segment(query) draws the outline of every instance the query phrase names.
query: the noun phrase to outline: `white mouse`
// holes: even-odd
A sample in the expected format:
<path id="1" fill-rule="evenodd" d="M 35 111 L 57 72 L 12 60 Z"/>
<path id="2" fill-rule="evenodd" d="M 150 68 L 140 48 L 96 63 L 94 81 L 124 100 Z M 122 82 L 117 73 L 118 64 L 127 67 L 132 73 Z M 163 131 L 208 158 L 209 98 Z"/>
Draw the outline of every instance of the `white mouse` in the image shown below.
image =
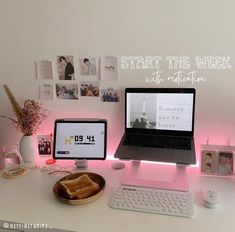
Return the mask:
<path id="1" fill-rule="evenodd" d="M 114 162 L 111 166 L 112 169 L 115 170 L 120 170 L 125 168 L 125 164 L 121 162 Z"/>
<path id="2" fill-rule="evenodd" d="M 221 204 L 221 200 L 219 195 L 216 191 L 212 190 L 208 190 L 203 192 L 203 197 L 204 205 L 209 208 L 215 208 Z"/>

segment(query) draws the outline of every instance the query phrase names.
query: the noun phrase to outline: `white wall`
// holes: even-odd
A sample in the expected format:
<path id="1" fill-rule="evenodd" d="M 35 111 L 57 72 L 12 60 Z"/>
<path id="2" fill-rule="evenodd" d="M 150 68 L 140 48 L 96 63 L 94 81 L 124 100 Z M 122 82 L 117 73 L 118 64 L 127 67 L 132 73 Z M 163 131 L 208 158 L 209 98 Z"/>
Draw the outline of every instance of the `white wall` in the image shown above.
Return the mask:
<path id="1" fill-rule="evenodd" d="M 231 57 L 232 70 L 206 70 L 201 73 L 207 78 L 206 82 L 192 85 L 188 83 L 180 86 L 197 88 L 195 133 L 197 145 L 203 142 L 209 137 L 211 143 L 225 143 L 226 138 L 230 137 L 231 143 L 235 144 L 235 93 L 234 89 L 235 83 L 234 75 L 235 39 L 235 0 L 206 0 L 147 0 L 143 1 L 125 0 L 99 0 L 0 0 L 0 52 L 1 56 L 0 69 L 0 84 L 8 84 L 21 104 L 26 99 L 38 99 L 38 86 L 43 82 L 36 80 L 34 65 L 35 60 L 50 59 L 56 62 L 56 55 L 75 55 L 76 69 L 78 67 L 77 57 L 82 56 L 102 56 L 107 55 L 124 56 L 137 55 L 141 56 L 156 55 L 163 57 L 170 55 L 180 56 L 185 55 L 192 58 L 196 56 L 218 55 Z M 54 119 L 64 117 L 103 117 L 109 120 L 109 151 L 112 155 L 123 132 L 124 122 L 124 112 L 123 97 L 120 104 L 105 104 L 96 99 L 84 98 L 77 101 L 44 101 L 43 105 L 52 111 L 50 116 L 40 129 L 38 133 L 48 133 L 52 131 Z M 100 86 L 131 87 L 168 87 L 179 87 L 175 83 L 165 82 L 159 85 L 145 83 L 146 76 L 151 75 L 151 71 L 127 70 L 129 71 L 119 70 L 119 82 L 102 82 Z M 0 118 L 0 146 L 10 141 L 18 142 L 20 135 L 8 121 Z M 0 114 L 13 115 L 11 107 L 1 87 L 0 98 Z M 164 64 L 161 68 L 166 74 L 170 71 Z"/>

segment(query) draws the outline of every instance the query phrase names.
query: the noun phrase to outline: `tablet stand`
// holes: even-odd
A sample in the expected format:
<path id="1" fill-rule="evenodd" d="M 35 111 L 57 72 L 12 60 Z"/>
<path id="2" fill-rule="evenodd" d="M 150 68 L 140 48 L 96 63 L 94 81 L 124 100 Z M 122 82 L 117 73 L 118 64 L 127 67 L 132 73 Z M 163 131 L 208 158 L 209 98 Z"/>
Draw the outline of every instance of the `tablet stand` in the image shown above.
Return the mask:
<path id="1" fill-rule="evenodd" d="M 88 160 L 83 159 L 81 160 L 76 160 L 75 163 L 76 168 L 81 169 L 86 169 L 88 166 Z"/>
<path id="2" fill-rule="evenodd" d="M 183 165 L 177 164 L 176 167 L 174 178 L 172 182 L 154 180 L 150 180 L 142 179 L 138 178 L 137 176 L 141 162 L 142 161 L 132 161 L 130 166 L 126 171 L 121 182 L 121 184 L 130 186 L 141 187 L 152 188 L 163 189 L 181 191 L 189 191 L 189 187 L 188 182 L 186 176 L 186 165 Z"/>

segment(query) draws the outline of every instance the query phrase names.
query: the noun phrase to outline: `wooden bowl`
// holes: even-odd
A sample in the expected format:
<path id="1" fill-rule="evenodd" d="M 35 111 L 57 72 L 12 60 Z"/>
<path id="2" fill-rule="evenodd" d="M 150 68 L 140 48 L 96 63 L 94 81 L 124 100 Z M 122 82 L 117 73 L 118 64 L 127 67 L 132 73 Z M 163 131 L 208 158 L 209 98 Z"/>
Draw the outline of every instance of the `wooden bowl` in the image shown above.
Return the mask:
<path id="1" fill-rule="evenodd" d="M 55 183 L 53 187 L 53 192 L 56 198 L 62 202 L 67 204 L 74 205 L 79 205 L 89 203 L 97 199 L 103 194 L 105 186 L 105 179 L 101 176 L 95 173 L 87 172 L 78 172 L 80 173 L 76 173 L 68 175 L 62 178 Z M 86 174 L 90 177 L 90 179 L 99 185 L 99 189 L 91 196 L 87 198 L 81 199 L 77 199 L 79 198 L 75 197 L 71 199 L 68 195 L 65 189 L 60 182 L 64 180 L 70 180 L 75 179 L 83 175 Z"/>

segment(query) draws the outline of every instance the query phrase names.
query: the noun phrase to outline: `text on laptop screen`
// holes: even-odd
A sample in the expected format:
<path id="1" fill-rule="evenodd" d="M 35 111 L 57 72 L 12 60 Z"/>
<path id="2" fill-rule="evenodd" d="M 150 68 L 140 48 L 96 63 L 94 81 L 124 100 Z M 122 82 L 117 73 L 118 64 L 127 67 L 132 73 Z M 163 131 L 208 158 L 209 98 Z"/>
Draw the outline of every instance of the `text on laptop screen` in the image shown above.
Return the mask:
<path id="1" fill-rule="evenodd" d="M 105 123 L 86 123 L 72 122 L 68 123 L 64 122 L 57 122 L 56 125 L 54 147 L 54 154 L 55 158 L 67 159 L 71 158 L 78 159 L 103 159 L 105 156 L 105 148 L 106 144 L 105 135 Z"/>
<path id="2" fill-rule="evenodd" d="M 192 93 L 127 93 L 126 100 L 126 128 L 132 128 L 153 129 L 162 130 L 185 131 L 192 131 L 193 111 L 193 105 L 194 97 Z"/>

